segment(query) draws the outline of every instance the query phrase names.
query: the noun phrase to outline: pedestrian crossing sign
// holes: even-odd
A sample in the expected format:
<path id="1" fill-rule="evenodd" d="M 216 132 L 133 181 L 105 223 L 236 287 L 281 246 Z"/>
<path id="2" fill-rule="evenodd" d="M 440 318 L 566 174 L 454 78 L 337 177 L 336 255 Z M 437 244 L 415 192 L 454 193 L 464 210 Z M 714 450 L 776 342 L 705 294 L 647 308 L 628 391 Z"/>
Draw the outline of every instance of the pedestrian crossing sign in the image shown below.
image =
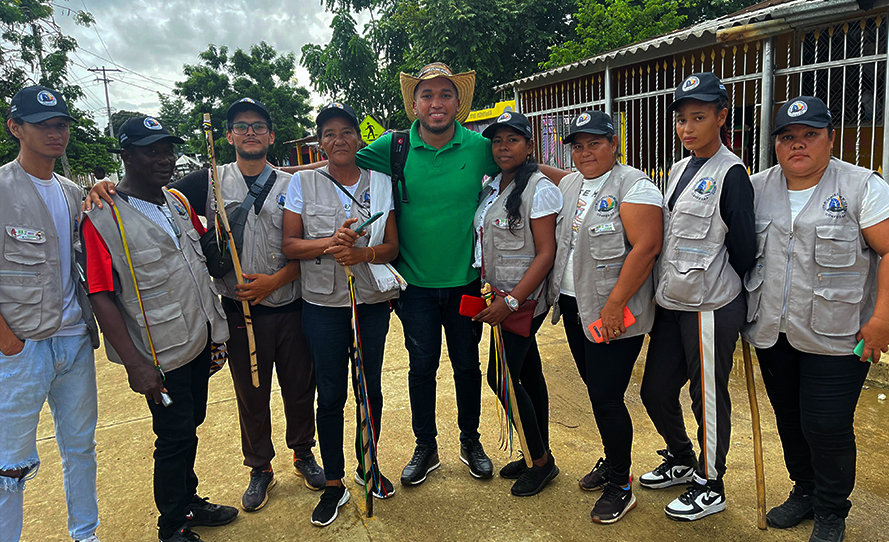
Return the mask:
<path id="1" fill-rule="evenodd" d="M 361 137 L 364 142 L 368 144 L 371 143 L 383 134 L 384 130 L 381 124 L 368 114 L 364 119 L 359 126 L 361 133 Z"/>

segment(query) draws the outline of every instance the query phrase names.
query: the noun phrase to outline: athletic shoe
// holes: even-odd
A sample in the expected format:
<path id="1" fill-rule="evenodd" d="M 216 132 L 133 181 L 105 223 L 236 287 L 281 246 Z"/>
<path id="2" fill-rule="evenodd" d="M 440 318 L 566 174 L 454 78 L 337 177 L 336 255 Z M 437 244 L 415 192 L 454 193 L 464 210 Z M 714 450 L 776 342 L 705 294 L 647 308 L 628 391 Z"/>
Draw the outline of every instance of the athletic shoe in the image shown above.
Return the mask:
<path id="1" fill-rule="evenodd" d="M 169 537 L 165 538 L 159 535 L 158 542 L 203 542 L 203 541 L 198 534 L 190 530 L 187 526 L 184 526 Z"/>
<path id="2" fill-rule="evenodd" d="M 559 474 L 559 469 L 555 464 L 554 459 L 550 456 L 548 462 L 543 466 L 539 466 L 535 465 L 525 471 L 512 486 L 511 493 L 515 496 L 523 497 L 536 495 L 552 480 Z"/>
<path id="3" fill-rule="evenodd" d="M 318 465 L 312 452 L 308 452 L 298 456 L 294 451 L 293 460 L 293 464 L 297 475 L 303 477 L 306 487 L 314 491 L 323 490 L 326 486 L 326 480 L 323 469 Z"/>
<path id="4" fill-rule="evenodd" d="M 338 514 L 338 509 L 350 500 L 350 494 L 344 486 L 327 486 L 321 496 L 319 504 L 314 509 L 311 520 L 312 524 L 321 527 L 327 526 L 335 520 Z"/>
<path id="5" fill-rule="evenodd" d="M 636 499 L 632 491 L 631 483 L 625 489 L 612 482 L 607 482 L 604 486 L 602 496 L 599 498 L 591 512 L 591 517 L 594 522 L 602 524 L 610 524 L 618 521 L 631 510 L 636 507 Z"/>
<path id="6" fill-rule="evenodd" d="M 469 466 L 470 473 L 474 478 L 484 479 L 493 477 L 493 465 L 491 461 L 484 451 L 483 447 L 478 439 L 469 439 L 461 442 L 461 448 L 460 457 L 462 462 Z"/>
<path id="7" fill-rule="evenodd" d="M 518 479 L 522 474 L 528 470 L 527 465 L 521 452 L 519 452 L 517 460 L 507 463 L 499 472 L 499 477 L 506 479 Z"/>
<path id="8" fill-rule="evenodd" d="M 606 484 L 610 481 L 609 477 L 611 469 L 609 462 L 604 458 L 599 458 L 593 469 L 579 481 L 579 488 L 585 491 L 593 491 L 605 489 Z"/>
<path id="9" fill-rule="evenodd" d="M 190 528 L 197 526 L 220 526 L 228 524 L 235 520 L 239 513 L 236 507 L 214 504 L 209 502 L 207 498 L 201 498 L 197 495 L 194 495 L 186 510 L 186 525 Z"/>
<path id="10" fill-rule="evenodd" d="M 378 488 L 375 480 L 373 485 L 374 485 L 372 493 L 375 498 L 380 499 L 386 499 L 391 497 L 394 495 L 395 491 L 393 484 L 384 476 L 380 474 L 382 489 Z M 360 466 L 356 468 L 354 475 L 355 482 L 364 488 L 365 484 L 363 469 Z"/>
<path id="11" fill-rule="evenodd" d="M 75 542 L 100 542 L 99 538 L 94 534 L 88 538 L 80 540 L 75 540 Z"/>
<path id="12" fill-rule="evenodd" d="M 242 498 L 241 507 L 248 512 L 253 512 L 262 508 L 268 502 L 268 492 L 275 486 L 277 481 L 270 466 L 267 470 L 257 469 L 252 470 L 250 476 L 250 481 L 247 489 Z"/>
<path id="13" fill-rule="evenodd" d="M 808 542 L 843 542 L 845 535 L 845 519 L 832 514 L 826 517 L 816 514 L 813 531 Z"/>
<path id="14" fill-rule="evenodd" d="M 725 510 L 726 500 L 724 493 L 716 490 L 709 484 L 703 484 L 693 481 L 684 493 L 670 503 L 665 509 L 667 516 L 677 521 L 693 521 Z"/>
<path id="15" fill-rule="evenodd" d="M 436 447 L 432 447 L 421 445 L 417 445 L 410 461 L 404 468 L 400 479 L 402 485 L 418 485 L 424 482 L 429 472 L 441 466 Z"/>
<path id="16" fill-rule="evenodd" d="M 794 486 L 787 500 L 782 504 L 769 510 L 766 516 L 766 520 L 769 526 L 781 529 L 791 527 L 796 525 L 806 518 L 810 519 L 814 517 L 814 500 L 812 495 L 804 495 L 798 486 Z"/>
<path id="17" fill-rule="evenodd" d="M 654 470 L 640 476 L 639 481 L 640 485 L 649 489 L 659 489 L 678 485 L 687 484 L 693 481 L 694 474 L 697 467 L 697 460 L 692 456 L 685 458 L 678 458 L 673 456 L 666 450 L 660 450 L 656 452 L 664 458 L 663 463 Z"/>

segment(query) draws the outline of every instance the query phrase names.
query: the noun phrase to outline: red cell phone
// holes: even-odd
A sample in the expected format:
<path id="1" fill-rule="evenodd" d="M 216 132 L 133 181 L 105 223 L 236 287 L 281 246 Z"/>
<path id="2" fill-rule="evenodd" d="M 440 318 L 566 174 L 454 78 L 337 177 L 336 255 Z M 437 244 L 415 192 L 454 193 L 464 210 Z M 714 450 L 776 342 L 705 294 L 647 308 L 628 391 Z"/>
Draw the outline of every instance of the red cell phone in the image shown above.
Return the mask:
<path id="1" fill-rule="evenodd" d="M 463 295 L 461 299 L 459 310 L 459 314 L 470 317 L 474 317 L 487 307 L 487 304 L 484 298 L 473 296 Z"/>
<path id="2" fill-rule="evenodd" d="M 605 338 L 605 335 L 602 329 L 602 321 L 601 318 L 588 326 L 588 328 L 593 337 L 595 343 L 599 343 L 603 342 Z M 627 328 L 634 324 L 636 320 L 634 316 L 626 305 L 624 308 L 624 326 Z"/>

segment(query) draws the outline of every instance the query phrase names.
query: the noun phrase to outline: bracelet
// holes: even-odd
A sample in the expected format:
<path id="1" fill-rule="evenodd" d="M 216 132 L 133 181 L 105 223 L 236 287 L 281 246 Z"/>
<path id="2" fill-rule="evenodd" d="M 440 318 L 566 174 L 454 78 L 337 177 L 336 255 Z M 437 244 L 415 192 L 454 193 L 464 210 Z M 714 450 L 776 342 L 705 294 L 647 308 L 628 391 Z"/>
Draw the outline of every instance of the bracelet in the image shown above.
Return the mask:
<path id="1" fill-rule="evenodd" d="M 375 251 L 373 247 L 371 246 L 367 247 L 372 251 L 372 257 L 369 263 L 373 263 L 375 259 Z"/>

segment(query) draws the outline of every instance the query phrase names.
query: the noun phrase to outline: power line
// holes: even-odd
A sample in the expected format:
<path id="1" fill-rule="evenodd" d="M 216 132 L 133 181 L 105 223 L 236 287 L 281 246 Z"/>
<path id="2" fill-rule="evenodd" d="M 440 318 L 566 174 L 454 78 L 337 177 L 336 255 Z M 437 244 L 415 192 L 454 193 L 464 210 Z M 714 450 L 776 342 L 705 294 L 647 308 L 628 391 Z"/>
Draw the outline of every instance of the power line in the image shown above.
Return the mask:
<path id="1" fill-rule="evenodd" d="M 157 81 L 148 76 L 142 74 L 131 69 L 114 62 L 114 61 L 88 50 L 78 45 L 78 49 L 97 58 L 113 64 L 123 71 L 133 74 L 155 84 L 166 88 L 170 90 L 175 90 L 175 87 Z M 157 76 L 158 79 L 163 79 L 174 83 L 177 82 L 170 79 Z"/>
<path id="2" fill-rule="evenodd" d="M 122 70 L 116 69 L 107 69 L 103 65 L 101 69 L 97 68 L 88 69 L 88 71 L 99 73 L 101 71 L 103 77 L 100 80 L 104 83 L 108 117 L 109 121 L 109 131 L 110 137 L 114 138 L 113 125 L 111 121 L 111 109 L 108 88 L 108 84 L 110 81 L 107 76 L 107 72 L 119 72 Z"/>

